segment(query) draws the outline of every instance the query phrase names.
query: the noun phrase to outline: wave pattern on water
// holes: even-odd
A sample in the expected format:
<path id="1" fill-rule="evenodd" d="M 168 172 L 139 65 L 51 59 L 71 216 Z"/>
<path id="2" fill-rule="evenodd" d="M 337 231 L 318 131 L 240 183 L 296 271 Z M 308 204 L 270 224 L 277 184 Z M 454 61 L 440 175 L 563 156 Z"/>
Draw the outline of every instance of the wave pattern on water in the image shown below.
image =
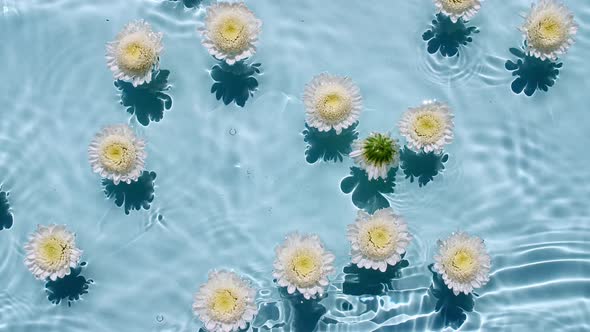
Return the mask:
<path id="1" fill-rule="evenodd" d="M 511 92 L 512 75 L 504 66 L 511 55 L 507 49 L 523 44 L 518 28 L 531 1 L 485 2 L 477 16 L 465 27 L 478 27 L 445 48 L 444 56 L 422 36 L 435 17 L 433 1 L 352 2 L 326 1 L 246 1 L 264 24 L 258 51 L 248 63 L 261 63 L 260 68 L 248 68 L 237 86 L 227 86 L 228 74 L 201 46 L 197 30 L 211 1 L 127 0 L 80 1 L 76 0 L 0 0 L 0 56 L 2 63 L 0 134 L 0 185 L 9 195 L 10 211 L 19 219 L 0 232 L 0 331 L 20 332 L 137 331 L 198 331 L 202 325 L 191 312 L 192 296 L 212 268 L 233 269 L 249 278 L 258 289 L 259 315 L 252 324 L 252 331 L 435 331 L 454 329 L 465 331 L 590 331 L 588 294 L 590 263 L 590 194 L 587 150 L 590 115 L 582 86 L 587 81 L 590 17 L 590 6 L 582 1 L 567 1 L 581 24 L 576 43 L 564 58 L 558 81 L 545 93 L 535 93 L 529 98 Z M 377 189 L 366 184 L 348 156 L 350 141 L 374 131 L 397 133 L 396 125 L 405 109 L 432 97 L 449 103 L 455 114 L 455 140 L 440 156 L 432 155 L 420 165 L 418 155 L 408 154 L 392 180 Z M 34 280 L 24 265 L 24 243 L 37 224 L 64 223 L 75 232 L 87 265 L 81 274 L 94 282 L 76 304 L 51 304 L 43 281 Z M 292 230 L 319 234 L 336 257 L 336 272 L 326 297 L 309 303 L 283 293 L 271 279 L 274 247 Z M 389 205 L 404 216 L 414 237 L 402 264 L 379 276 L 351 267 L 345 226 L 353 222 L 358 208 L 373 209 Z M 129 197 L 129 191 L 107 187 L 115 202 L 107 199 L 100 179 L 89 170 L 86 145 L 102 126 L 128 122 L 147 142 L 147 169 L 158 177 Z M 136 91 L 114 80 L 104 58 L 105 46 L 129 20 L 144 18 L 165 35 L 159 83 L 147 91 Z M 358 124 L 342 140 L 318 134 L 306 127 L 302 96 L 304 85 L 318 72 L 350 76 L 360 87 L 365 107 Z M 428 267 L 436 253 L 436 241 L 459 229 L 483 237 L 492 258 L 492 281 L 471 297 L 451 297 Z M 332 150 L 321 145 L 326 141 L 339 143 Z"/>

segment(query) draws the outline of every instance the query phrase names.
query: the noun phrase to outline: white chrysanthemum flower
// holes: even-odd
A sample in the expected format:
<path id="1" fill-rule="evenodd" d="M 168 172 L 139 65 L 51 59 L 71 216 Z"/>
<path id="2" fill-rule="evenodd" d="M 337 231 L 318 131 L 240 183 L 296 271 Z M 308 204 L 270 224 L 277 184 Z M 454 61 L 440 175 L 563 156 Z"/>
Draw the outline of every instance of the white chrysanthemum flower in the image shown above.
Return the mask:
<path id="1" fill-rule="evenodd" d="M 347 128 L 358 121 L 362 107 L 362 99 L 358 86 L 349 78 L 330 75 L 326 73 L 322 73 L 314 78 L 306 85 L 303 98 L 306 109 L 306 121 L 308 125 L 322 131 L 330 131 L 333 127 L 338 135 L 342 130 Z"/>
<path id="2" fill-rule="evenodd" d="M 554 60 L 560 55 L 565 53 L 574 42 L 573 38 L 577 31 L 578 27 L 574 20 L 574 16 L 566 6 L 554 0 L 540 0 L 537 4 L 533 4 L 524 24 L 521 29 L 523 32 L 527 42 L 527 49 L 530 54 L 543 60 L 548 58 Z"/>
<path id="3" fill-rule="evenodd" d="M 62 278 L 70 273 L 70 268 L 75 268 L 79 263 L 82 252 L 76 247 L 74 234 L 66 230 L 65 226 L 59 225 L 55 225 L 43 226 L 39 225 L 34 233 L 30 236 L 29 241 L 24 247 L 26 253 L 25 264 L 37 279 L 43 280 L 49 278 L 54 281 L 58 278 Z"/>
<path id="4" fill-rule="evenodd" d="M 104 128 L 95 136 L 88 148 L 89 160 L 93 171 L 100 174 L 104 178 L 112 180 L 116 184 L 123 182 L 130 183 L 137 180 L 144 168 L 144 162 L 147 155 L 145 151 L 145 144 L 143 140 L 137 137 L 129 126 L 125 125 L 113 125 Z"/>
<path id="5" fill-rule="evenodd" d="M 471 236 L 462 232 L 454 233 L 444 241 L 438 241 L 439 252 L 435 259 L 434 270 L 440 274 L 448 288 L 452 290 L 456 296 L 460 293 L 469 294 L 475 289 L 485 285 L 489 280 L 489 275 L 491 263 L 490 257 L 488 254 L 483 240 L 476 236 Z"/>
<path id="6" fill-rule="evenodd" d="M 372 216 L 359 209 L 356 223 L 348 225 L 348 238 L 351 243 L 351 262 L 361 268 L 379 270 L 384 273 L 387 269 L 388 265 L 395 266 L 401 259 L 401 255 L 405 253 L 411 237 L 407 229 L 407 225 L 400 216 L 395 215 L 392 208 L 378 209 Z"/>
<path id="7" fill-rule="evenodd" d="M 207 9 L 204 27 L 199 29 L 202 36 L 202 43 L 207 49 L 209 53 L 219 60 L 224 60 L 227 64 L 232 65 L 236 62 L 252 56 L 256 51 L 256 45 L 261 29 L 262 23 L 246 5 L 242 2 L 233 3 L 219 2 L 208 7 Z"/>
<path id="8" fill-rule="evenodd" d="M 297 232 L 288 234 L 284 243 L 276 248 L 276 258 L 274 264 L 274 269 L 273 276 L 277 281 L 278 285 L 282 287 L 287 287 L 287 293 L 292 294 L 297 290 L 307 299 L 314 298 L 318 295 L 322 295 L 329 284 L 328 275 L 334 272 L 333 262 L 335 258 L 334 255 L 325 249 L 320 239 L 317 235 L 301 235 Z"/>
<path id="9" fill-rule="evenodd" d="M 400 147 L 396 139 L 391 138 L 390 134 L 375 133 L 371 133 L 365 140 L 358 140 L 353 143 L 353 151 L 349 154 L 359 166 L 367 172 L 369 180 L 381 178 L 386 179 L 390 169 L 398 166 L 400 157 Z"/>
<path id="10" fill-rule="evenodd" d="M 249 282 L 233 272 L 212 270 L 209 274 L 207 282 L 201 286 L 194 298 L 193 310 L 197 314 L 207 330 L 211 332 L 224 332 L 237 331 L 241 329 L 245 329 L 248 323 L 252 321 L 257 312 L 257 307 L 255 302 L 256 294 L 256 290 L 252 288 Z"/>
<path id="11" fill-rule="evenodd" d="M 461 17 L 465 20 L 470 20 L 478 12 L 481 7 L 481 2 L 484 0 L 434 0 L 435 5 L 438 11 L 449 17 L 453 22 L 457 22 Z"/>
<path id="12" fill-rule="evenodd" d="M 447 104 L 428 100 L 418 107 L 408 109 L 403 115 L 399 125 L 401 135 L 405 137 L 410 148 L 418 152 L 422 150 L 427 153 L 433 151 L 438 152 L 443 150 L 444 146 L 453 140 L 453 128 L 454 130 L 453 116 L 450 109 Z"/>
<path id="13" fill-rule="evenodd" d="M 134 87 L 144 83 L 149 83 L 152 78 L 152 71 L 158 67 L 160 53 L 163 49 L 162 42 L 163 33 L 152 32 L 151 25 L 143 20 L 137 20 L 126 25 L 113 42 L 107 43 L 106 50 L 107 48 L 106 57 L 108 66 L 113 73 L 115 79 L 131 82 Z"/>

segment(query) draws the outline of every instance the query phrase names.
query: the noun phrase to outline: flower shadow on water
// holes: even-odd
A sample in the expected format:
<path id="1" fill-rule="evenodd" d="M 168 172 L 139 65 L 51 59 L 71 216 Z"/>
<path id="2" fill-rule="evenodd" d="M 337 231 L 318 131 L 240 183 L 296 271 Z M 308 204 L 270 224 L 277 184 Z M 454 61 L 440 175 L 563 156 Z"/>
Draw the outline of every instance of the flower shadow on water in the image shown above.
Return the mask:
<path id="1" fill-rule="evenodd" d="M 129 214 L 131 210 L 140 210 L 142 207 L 148 211 L 154 198 L 154 183 L 157 175 L 155 172 L 143 171 L 142 175 L 135 181 L 129 184 L 125 182 L 121 182 L 116 186 L 113 181 L 108 179 L 103 179 L 102 182 L 105 194 L 109 199 L 114 197 L 115 203 L 118 207 L 124 206 L 125 213 Z"/>
<path id="2" fill-rule="evenodd" d="M 448 160 L 448 154 L 431 152 L 429 153 L 420 152 L 418 153 L 410 150 L 406 145 L 400 154 L 400 167 L 405 175 L 406 179 L 410 178 L 410 182 L 414 182 L 416 178 L 420 187 L 424 186 L 434 179 L 435 176 L 444 169 L 444 165 Z"/>
<path id="3" fill-rule="evenodd" d="M 465 321 L 467 317 L 466 312 L 472 312 L 476 303 L 472 294 L 466 295 L 462 293 L 456 296 L 445 284 L 441 276 L 433 270 L 433 264 L 427 266 L 433 275 L 433 282 L 428 291 L 437 299 L 435 310 L 438 314 L 433 321 L 434 329 L 450 327 L 457 330 Z"/>
<path id="4" fill-rule="evenodd" d="M 244 61 L 237 62 L 233 65 L 229 65 L 223 61 L 220 61 L 211 68 L 210 74 L 214 82 L 211 87 L 211 93 L 215 94 L 217 100 L 222 100 L 225 105 L 229 105 L 231 102 L 235 102 L 239 106 L 243 107 L 248 99 L 252 96 L 258 87 L 258 81 L 254 76 L 261 74 L 260 63 L 248 64 Z"/>
<path id="5" fill-rule="evenodd" d="M 45 289 L 48 296 L 48 300 L 56 305 L 67 300 L 68 306 L 71 306 L 72 302 L 79 300 L 82 295 L 88 293 L 89 285 L 95 282 L 91 279 L 87 279 L 80 274 L 87 263 L 83 262 L 76 268 L 70 268 L 70 274 L 61 278 L 59 278 L 54 281 L 48 279 L 45 285 Z"/>
<path id="6" fill-rule="evenodd" d="M 10 229 L 13 224 L 13 216 L 8 199 L 9 193 L 4 191 L 0 191 L 0 230 L 6 229 Z"/>
<path id="7" fill-rule="evenodd" d="M 344 156 L 349 154 L 352 150 L 351 143 L 358 138 L 359 133 L 355 130 L 358 124 L 358 122 L 341 132 L 340 134 L 336 134 L 334 128 L 327 132 L 316 129 L 305 124 L 305 129 L 302 133 L 304 136 L 304 140 L 308 145 L 305 152 L 307 162 L 312 164 L 321 159 L 325 161 L 342 162 Z"/>
<path id="8" fill-rule="evenodd" d="M 159 122 L 163 117 L 165 110 L 169 110 L 172 106 L 172 98 L 166 92 L 171 88 L 168 79 L 171 71 L 162 69 L 154 73 L 151 83 L 145 83 L 136 87 L 134 87 L 131 83 L 119 80 L 114 82 L 115 87 L 121 91 L 121 104 L 127 107 L 127 112 L 136 116 L 138 122 L 146 127 L 152 121 Z"/>
<path id="9" fill-rule="evenodd" d="M 548 91 L 549 87 L 553 86 L 559 75 L 559 71 L 563 64 L 558 62 L 554 62 L 549 59 L 542 60 L 531 55 L 527 55 L 525 50 L 526 44 L 523 48 L 510 48 L 509 51 L 518 58 L 515 62 L 507 59 L 505 66 L 507 70 L 512 71 L 512 76 L 517 76 L 511 84 L 511 88 L 514 93 L 519 94 L 524 91 L 525 95 L 532 96 L 536 90 Z"/>
<path id="10" fill-rule="evenodd" d="M 185 7 L 190 8 L 194 8 L 199 6 L 202 1 L 203 0 L 171 0 L 169 1 L 176 2 L 181 1 L 184 5 Z"/>
<path id="11" fill-rule="evenodd" d="M 303 296 L 297 292 L 293 294 L 288 294 L 287 287 L 279 287 L 278 289 L 281 297 L 289 306 L 291 317 L 287 320 L 291 323 L 290 330 L 295 331 L 314 331 L 319 322 L 327 311 L 326 307 L 320 303 L 321 300 L 327 296 L 327 295 L 313 299 L 306 300 Z"/>
<path id="12" fill-rule="evenodd" d="M 409 266 L 409 262 L 403 258 L 405 254 L 402 255 L 402 260 L 394 266 L 388 265 L 387 269 L 384 273 L 378 270 L 359 268 L 354 264 L 351 264 L 343 268 L 345 275 L 343 286 L 343 293 L 349 295 L 357 296 L 364 295 L 381 295 L 390 290 L 393 290 L 392 280 L 401 278 L 402 269 Z"/>
<path id="13" fill-rule="evenodd" d="M 459 49 L 461 45 L 466 45 L 472 41 L 472 34 L 480 32 L 476 27 L 466 27 L 467 22 L 460 19 L 455 23 L 447 16 L 439 13 L 433 21 L 430 28 L 423 33 L 422 37 L 424 41 L 427 41 L 427 50 L 430 54 L 434 54 L 438 52 L 443 56 L 448 57 L 459 55 Z"/>
<path id="14" fill-rule="evenodd" d="M 358 167 L 351 167 L 350 175 L 343 179 L 340 184 L 341 190 L 346 194 L 352 193 L 352 201 L 355 206 L 368 212 L 368 213 L 372 213 L 379 209 L 391 206 L 389 202 L 382 194 L 390 194 L 394 192 L 395 182 L 395 177 L 397 172 L 397 168 L 392 168 L 388 173 L 387 179 L 369 180 L 366 172 Z"/>

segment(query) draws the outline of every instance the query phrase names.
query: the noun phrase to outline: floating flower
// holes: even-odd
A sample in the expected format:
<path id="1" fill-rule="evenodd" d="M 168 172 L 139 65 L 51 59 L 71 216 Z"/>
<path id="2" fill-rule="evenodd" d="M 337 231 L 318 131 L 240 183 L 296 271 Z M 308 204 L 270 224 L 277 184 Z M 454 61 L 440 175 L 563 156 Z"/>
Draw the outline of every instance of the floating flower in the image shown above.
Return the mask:
<path id="1" fill-rule="evenodd" d="M 308 125 L 322 131 L 329 131 L 334 128 L 337 134 L 357 122 L 362 108 L 362 99 L 359 89 L 350 78 L 330 75 L 326 73 L 322 73 L 314 78 L 306 85 L 303 98 L 306 109 L 306 121 Z"/>
<path id="2" fill-rule="evenodd" d="M 390 134 L 372 133 L 365 140 L 358 140 L 353 143 L 353 150 L 350 155 L 360 167 L 367 172 L 369 180 L 381 178 L 386 180 L 389 170 L 398 166 L 400 158 L 400 147 L 396 139 L 391 138 Z"/>
<path id="3" fill-rule="evenodd" d="M 453 22 L 457 22 L 461 18 L 464 20 L 470 20 L 478 12 L 481 7 L 481 2 L 484 0 L 434 0 L 435 5 L 438 11 L 448 16 Z"/>
<path id="4" fill-rule="evenodd" d="M 199 30 L 202 35 L 202 43 L 207 49 L 209 53 L 219 60 L 223 60 L 231 65 L 238 61 L 242 60 L 251 56 L 256 52 L 256 45 L 262 24 L 261 20 L 257 19 L 253 12 L 242 2 L 234 3 L 221 2 L 212 5 L 207 8 L 205 22 L 205 26 Z"/>
<path id="5" fill-rule="evenodd" d="M 273 275 L 276 279 L 279 286 L 286 287 L 289 294 L 293 294 L 296 290 L 303 295 L 305 299 L 315 298 L 318 295 L 322 295 L 329 283 L 328 277 L 334 270 L 332 263 L 335 259 L 334 255 L 325 249 L 320 239 L 317 235 L 301 235 L 298 233 L 290 233 L 286 238 L 284 243 L 276 248 L 276 256 Z"/>
<path id="6" fill-rule="evenodd" d="M 566 6 L 554 0 L 540 0 L 537 4 L 533 4 L 524 24 L 521 29 L 525 36 L 527 43 L 527 48 L 529 53 L 543 60 L 547 58 L 554 60 L 560 55 L 565 53 L 574 42 L 573 37 L 576 33 L 578 28 L 573 15 Z"/>
<path id="7" fill-rule="evenodd" d="M 194 298 L 193 310 L 203 323 L 207 331 L 214 332 L 221 331 L 225 332 L 236 331 L 246 328 L 248 323 L 252 321 L 257 312 L 257 307 L 255 303 L 256 290 L 252 288 L 249 282 L 233 272 L 213 270 L 209 272 L 208 281 L 202 285 Z"/>
<path id="8" fill-rule="evenodd" d="M 439 152 L 443 150 L 444 146 L 453 140 L 453 131 L 454 125 L 453 120 L 453 116 L 447 104 L 442 103 L 435 101 L 425 101 L 420 107 L 410 108 L 403 115 L 399 125 L 401 135 L 405 137 L 410 148 L 417 152 L 423 151 L 427 153 L 432 152 Z"/>
<path id="9" fill-rule="evenodd" d="M 25 264 L 37 279 L 44 279 L 49 278 L 54 281 L 58 278 L 62 278 L 70 273 L 70 268 L 76 268 L 83 252 L 75 246 L 75 235 L 66 230 L 65 226 L 57 225 L 43 226 L 39 225 L 36 231 L 30 237 L 29 241 L 24 248 L 26 252 Z"/>
<path id="10" fill-rule="evenodd" d="M 454 233 L 444 241 L 438 241 L 439 253 L 435 258 L 434 270 L 440 274 L 448 288 L 452 290 L 456 296 L 460 293 L 469 294 L 476 288 L 483 286 L 489 281 L 489 274 L 491 262 L 484 243 L 482 239 L 476 236 L 471 236 L 462 232 Z"/>
<path id="11" fill-rule="evenodd" d="M 105 128 L 95 136 L 88 148 L 90 164 L 94 172 L 99 174 L 104 178 L 112 180 L 116 184 L 123 182 L 130 183 L 137 180 L 143 171 L 146 155 L 144 141 L 136 136 L 130 127 L 126 125 L 112 125 Z"/>
<path id="12" fill-rule="evenodd" d="M 144 83 L 149 83 L 152 78 L 152 70 L 158 67 L 159 55 L 163 49 L 162 42 L 162 33 L 156 33 L 152 31 L 150 24 L 141 19 L 130 23 L 126 25 L 113 42 L 107 43 L 107 47 L 106 57 L 108 66 L 114 74 L 115 79 L 131 82 L 134 87 Z"/>
<path id="13" fill-rule="evenodd" d="M 387 269 L 388 265 L 395 266 L 401 259 L 401 255 L 405 253 L 411 237 L 407 229 L 407 225 L 399 216 L 395 215 L 391 208 L 377 210 L 372 216 L 361 210 L 358 211 L 357 219 L 355 223 L 348 226 L 348 238 L 351 243 L 351 249 L 352 263 L 357 265 L 360 268 L 379 270 L 384 273 Z"/>

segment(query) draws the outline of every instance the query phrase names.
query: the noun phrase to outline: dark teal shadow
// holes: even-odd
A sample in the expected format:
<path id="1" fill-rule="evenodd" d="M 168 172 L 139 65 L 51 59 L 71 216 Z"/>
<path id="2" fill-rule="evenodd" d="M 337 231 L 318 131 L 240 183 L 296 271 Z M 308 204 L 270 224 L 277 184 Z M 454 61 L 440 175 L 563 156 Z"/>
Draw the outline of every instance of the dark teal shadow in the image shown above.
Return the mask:
<path id="1" fill-rule="evenodd" d="M 562 63 L 552 61 L 548 59 L 542 60 L 536 57 L 526 54 L 526 44 L 520 48 L 510 48 L 509 51 L 517 57 L 516 62 L 507 59 L 505 66 L 507 70 L 512 72 L 512 76 L 516 77 L 511 84 L 511 89 L 514 93 L 518 94 L 523 93 L 528 96 L 532 96 L 537 90 L 541 90 L 547 92 L 555 83 L 559 75 L 559 71 L 562 67 Z"/>
<path id="2" fill-rule="evenodd" d="M 61 278 L 59 278 L 54 281 L 47 279 L 46 281 L 45 288 L 49 301 L 57 305 L 62 302 L 67 302 L 68 306 L 71 306 L 72 302 L 78 301 L 83 295 L 88 293 L 89 286 L 94 282 L 92 279 L 87 279 L 80 274 L 87 264 L 83 261 L 77 268 L 70 268 L 70 274 Z"/>
<path id="3" fill-rule="evenodd" d="M 279 293 L 284 302 L 288 305 L 286 315 L 288 316 L 287 319 L 291 326 L 286 326 L 287 330 L 294 331 L 314 331 L 320 321 L 327 311 L 326 307 L 319 302 L 328 295 L 325 294 L 315 299 L 306 299 L 298 291 L 293 294 L 288 294 L 286 287 L 278 287 Z"/>
<path id="4" fill-rule="evenodd" d="M 430 295 L 437 299 L 435 307 L 435 311 L 437 314 L 432 322 L 432 327 L 438 329 L 449 327 L 455 329 L 459 329 L 463 324 L 467 317 L 466 312 L 472 312 L 474 308 L 475 304 L 474 296 L 471 294 L 466 295 L 462 293 L 458 295 L 454 295 L 452 291 L 448 289 L 443 280 L 441 275 L 433 270 L 433 264 L 427 266 L 433 276 L 433 280 L 429 290 Z"/>
<path id="5" fill-rule="evenodd" d="M 424 186 L 434 179 L 444 168 L 444 164 L 448 161 L 448 154 L 431 152 L 429 153 L 411 151 L 406 145 L 400 154 L 400 167 L 405 175 L 406 179 L 409 179 L 412 183 L 416 178 L 420 187 Z"/>
<path id="6" fill-rule="evenodd" d="M 185 7 L 189 8 L 193 8 L 197 7 L 201 4 L 202 0 L 171 0 L 169 1 L 176 2 L 181 1 Z"/>
<path id="7" fill-rule="evenodd" d="M 427 49 L 428 53 L 433 54 L 440 52 L 441 55 L 446 57 L 459 56 L 459 50 L 461 46 L 467 46 L 472 40 L 472 34 L 479 33 L 479 30 L 475 27 L 466 25 L 467 22 L 460 18 L 457 22 L 452 22 L 450 18 L 443 14 L 439 13 L 432 22 L 430 28 L 424 32 L 422 36 L 423 40 L 427 42 Z"/>
<path id="8" fill-rule="evenodd" d="M 352 193 L 352 201 L 355 206 L 372 214 L 379 209 L 390 207 L 389 201 L 385 198 L 384 194 L 390 194 L 394 192 L 395 182 L 395 177 L 397 172 L 397 168 L 391 168 L 386 179 L 369 180 L 366 172 L 358 167 L 350 167 L 350 175 L 346 177 L 341 181 L 340 186 L 343 193 L 348 194 Z"/>
<path id="9" fill-rule="evenodd" d="M 247 100 L 252 96 L 258 87 L 258 81 L 255 76 L 261 74 L 260 63 L 249 64 L 244 61 L 237 62 L 233 65 L 229 65 L 224 61 L 220 61 L 211 68 L 210 74 L 214 82 L 211 87 L 211 93 L 215 94 L 216 99 L 222 101 L 226 106 L 233 102 L 239 106 L 244 107 Z"/>
<path id="10" fill-rule="evenodd" d="M 355 130 L 358 124 L 358 122 L 345 129 L 338 135 L 334 129 L 327 131 L 321 131 L 306 124 L 303 132 L 304 140 L 308 145 L 305 151 L 306 161 L 311 164 L 316 162 L 321 159 L 326 162 L 342 162 L 344 156 L 347 156 L 352 150 L 351 143 L 358 138 L 359 133 Z"/>
<path id="11" fill-rule="evenodd" d="M 145 83 L 136 87 L 134 87 L 131 83 L 119 80 L 114 82 L 115 87 L 121 91 L 121 104 L 127 107 L 127 112 L 136 116 L 137 120 L 141 125 L 145 126 L 149 125 L 150 121 L 157 122 L 163 119 L 164 111 L 169 110 L 172 106 L 172 98 L 167 93 L 171 87 L 167 80 L 171 71 L 162 69 L 153 73 L 153 77 L 150 83 Z"/>
<path id="12" fill-rule="evenodd" d="M 10 205 L 8 199 L 10 192 L 0 191 L 0 230 L 6 229 L 10 229 L 13 224 L 13 216 Z"/>
<path id="13" fill-rule="evenodd" d="M 403 268 L 409 266 L 409 262 L 403 258 L 405 254 L 402 255 L 402 260 L 394 266 L 389 265 L 384 273 L 379 270 L 360 268 L 355 264 L 351 264 L 343 268 L 345 279 L 343 285 L 343 293 L 349 295 L 357 296 L 364 295 L 382 295 L 389 291 L 394 289 L 392 282 L 393 280 L 401 278 Z"/>
<path id="14" fill-rule="evenodd" d="M 119 207 L 124 206 L 125 214 L 129 214 L 131 210 L 149 209 L 155 196 L 154 191 L 154 184 L 157 174 L 152 171 L 143 171 L 142 175 L 135 181 L 129 184 L 125 182 L 121 182 L 116 186 L 113 181 L 108 179 L 103 179 L 102 182 L 107 199 L 115 198 L 115 204 Z"/>

